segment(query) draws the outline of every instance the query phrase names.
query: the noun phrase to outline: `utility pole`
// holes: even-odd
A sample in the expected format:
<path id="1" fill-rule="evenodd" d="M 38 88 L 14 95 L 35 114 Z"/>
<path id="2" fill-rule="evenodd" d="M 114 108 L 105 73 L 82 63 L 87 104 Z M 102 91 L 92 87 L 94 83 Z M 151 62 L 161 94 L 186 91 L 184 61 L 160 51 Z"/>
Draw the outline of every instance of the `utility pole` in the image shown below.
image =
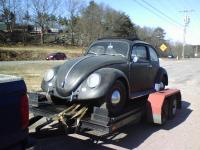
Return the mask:
<path id="1" fill-rule="evenodd" d="M 195 55 L 193 56 L 197 57 L 198 55 L 198 45 L 196 45 L 196 48 Z"/>
<path id="2" fill-rule="evenodd" d="M 178 12 L 184 13 L 184 21 L 183 36 L 183 44 L 182 53 L 182 57 L 184 60 L 185 52 L 185 48 L 186 40 L 186 36 L 187 28 L 190 22 L 190 18 L 188 14 L 189 12 L 193 12 L 195 10 L 182 10 L 184 11 L 180 11 Z"/>

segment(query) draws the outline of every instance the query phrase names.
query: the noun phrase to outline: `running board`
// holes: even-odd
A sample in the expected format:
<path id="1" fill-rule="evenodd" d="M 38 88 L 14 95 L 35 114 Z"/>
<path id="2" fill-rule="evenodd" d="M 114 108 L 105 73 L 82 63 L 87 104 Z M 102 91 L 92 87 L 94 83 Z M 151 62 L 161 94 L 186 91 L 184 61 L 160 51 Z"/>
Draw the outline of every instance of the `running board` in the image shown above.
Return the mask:
<path id="1" fill-rule="evenodd" d="M 133 99 L 141 97 L 146 96 L 156 91 L 154 90 L 156 89 L 152 89 L 148 90 L 140 92 L 133 92 L 135 93 L 130 95 L 130 99 Z"/>

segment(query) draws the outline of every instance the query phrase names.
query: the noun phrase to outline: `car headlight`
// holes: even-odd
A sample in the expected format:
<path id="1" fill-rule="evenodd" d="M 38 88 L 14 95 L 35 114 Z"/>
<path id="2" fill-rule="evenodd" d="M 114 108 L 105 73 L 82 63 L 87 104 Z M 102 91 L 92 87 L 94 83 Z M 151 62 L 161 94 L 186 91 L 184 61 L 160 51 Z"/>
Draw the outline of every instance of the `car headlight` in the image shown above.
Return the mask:
<path id="1" fill-rule="evenodd" d="M 49 69 L 45 74 L 44 77 L 44 81 L 48 82 L 49 81 L 53 79 L 54 75 L 54 70 L 53 69 Z"/>
<path id="2" fill-rule="evenodd" d="M 100 83 L 101 81 L 101 76 L 99 74 L 95 73 L 92 74 L 88 77 L 87 82 L 88 87 L 93 88 L 97 87 Z"/>

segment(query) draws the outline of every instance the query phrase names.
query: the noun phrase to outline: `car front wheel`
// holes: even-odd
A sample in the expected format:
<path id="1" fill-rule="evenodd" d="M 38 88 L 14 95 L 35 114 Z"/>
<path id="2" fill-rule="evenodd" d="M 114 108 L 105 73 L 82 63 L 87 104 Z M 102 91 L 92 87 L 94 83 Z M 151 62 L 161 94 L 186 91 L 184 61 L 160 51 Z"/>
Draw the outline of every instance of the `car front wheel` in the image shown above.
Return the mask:
<path id="1" fill-rule="evenodd" d="M 107 94 L 105 98 L 105 103 L 100 107 L 103 107 L 107 109 L 109 113 L 110 116 L 116 116 L 120 114 L 122 112 L 124 107 L 126 103 L 127 96 L 126 89 L 124 85 L 121 81 L 117 80 L 113 86 L 112 87 Z"/>

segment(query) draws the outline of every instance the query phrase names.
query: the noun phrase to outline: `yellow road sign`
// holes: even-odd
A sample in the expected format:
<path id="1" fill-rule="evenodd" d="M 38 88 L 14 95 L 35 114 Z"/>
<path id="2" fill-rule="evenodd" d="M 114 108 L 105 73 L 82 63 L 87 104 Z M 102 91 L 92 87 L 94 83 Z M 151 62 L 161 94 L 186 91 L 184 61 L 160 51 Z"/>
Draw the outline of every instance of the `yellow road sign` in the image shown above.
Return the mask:
<path id="1" fill-rule="evenodd" d="M 163 43 L 160 47 L 161 51 L 163 51 L 164 52 L 167 48 L 168 47 L 164 44 Z"/>

